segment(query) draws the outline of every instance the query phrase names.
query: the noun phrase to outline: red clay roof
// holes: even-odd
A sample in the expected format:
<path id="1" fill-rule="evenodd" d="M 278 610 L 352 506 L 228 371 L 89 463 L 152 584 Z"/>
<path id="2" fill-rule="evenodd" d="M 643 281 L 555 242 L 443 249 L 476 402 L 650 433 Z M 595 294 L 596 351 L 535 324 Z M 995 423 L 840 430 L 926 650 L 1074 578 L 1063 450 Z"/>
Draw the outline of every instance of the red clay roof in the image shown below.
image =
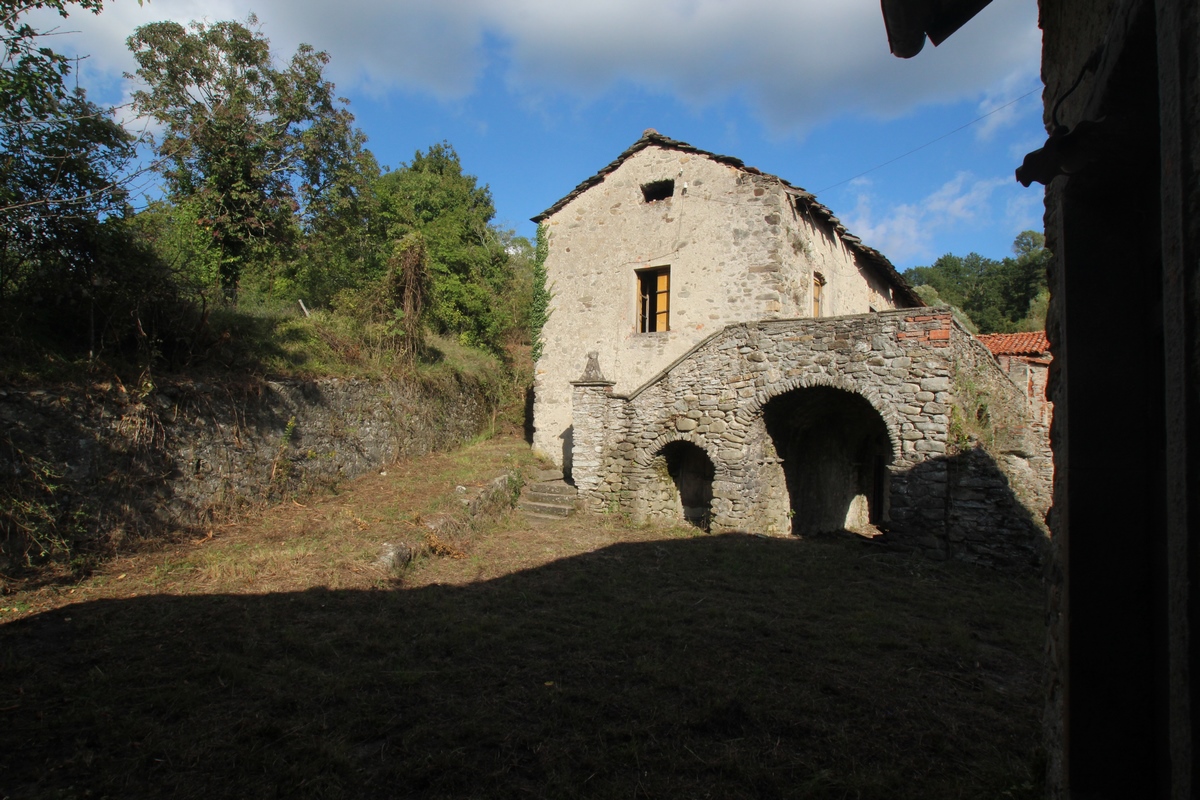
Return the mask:
<path id="1" fill-rule="evenodd" d="M 977 337 L 994 355 L 1039 355 L 1049 352 L 1050 348 L 1048 340 L 1044 331 L 992 334 L 984 334 Z"/>

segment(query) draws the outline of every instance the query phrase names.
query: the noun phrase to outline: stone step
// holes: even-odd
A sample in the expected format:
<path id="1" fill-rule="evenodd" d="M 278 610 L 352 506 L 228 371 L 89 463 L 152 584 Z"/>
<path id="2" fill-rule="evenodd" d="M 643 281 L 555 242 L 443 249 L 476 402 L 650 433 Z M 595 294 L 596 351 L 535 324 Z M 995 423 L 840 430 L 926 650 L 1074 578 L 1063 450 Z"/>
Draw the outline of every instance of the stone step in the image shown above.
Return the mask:
<path id="1" fill-rule="evenodd" d="M 544 493 L 552 493 L 574 497 L 577 495 L 577 488 L 568 484 L 564 481 L 560 479 L 556 481 L 540 481 L 527 484 L 525 488 L 530 490 L 537 491 Z"/>
<path id="2" fill-rule="evenodd" d="M 536 502 L 523 499 L 518 502 L 518 508 L 523 512 L 532 516 L 565 518 L 573 514 L 575 510 L 573 505 L 567 505 Z"/>
<path id="3" fill-rule="evenodd" d="M 521 495 L 522 499 L 540 503 L 574 506 L 575 492 L 569 493 L 549 491 L 542 491 L 536 487 L 531 487 L 523 491 Z"/>

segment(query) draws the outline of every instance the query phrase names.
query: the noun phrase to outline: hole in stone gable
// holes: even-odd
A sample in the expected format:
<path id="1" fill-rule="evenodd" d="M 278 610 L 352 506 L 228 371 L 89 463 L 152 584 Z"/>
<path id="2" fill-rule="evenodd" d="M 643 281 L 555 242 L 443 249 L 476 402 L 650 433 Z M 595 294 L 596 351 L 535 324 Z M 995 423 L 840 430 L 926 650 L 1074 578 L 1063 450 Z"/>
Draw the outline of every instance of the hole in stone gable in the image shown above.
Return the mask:
<path id="1" fill-rule="evenodd" d="M 711 524 L 711 505 L 713 497 L 714 464 L 702 448 L 690 442 L 677 441 L 667 444 L 655 459 L 660 469 L 664 467 L 676 489 L 682 509 L 682 516 L 687 523 L 707 531 Z"/>
<path id="2" fill-rule="evenodd" d="M 859 530 L 886 520 L 890 485 L 888 467 L 892 457 L 892 447 L 884 420 L 865 398 L 851 392 L 825 386 L 794 390 L 772 399 L 764 406 L 764 421 L 777 454 L 781 458 L 788 492 L 793 534 L 804 535 L 844 530 Z"/>
<path id="3" fill-rule="evenodd" d="M 642 184 L 641 189 L 646 203 L 669 199 L 673 196 L 674 190 L 674 179 L 665 179 Z"/>

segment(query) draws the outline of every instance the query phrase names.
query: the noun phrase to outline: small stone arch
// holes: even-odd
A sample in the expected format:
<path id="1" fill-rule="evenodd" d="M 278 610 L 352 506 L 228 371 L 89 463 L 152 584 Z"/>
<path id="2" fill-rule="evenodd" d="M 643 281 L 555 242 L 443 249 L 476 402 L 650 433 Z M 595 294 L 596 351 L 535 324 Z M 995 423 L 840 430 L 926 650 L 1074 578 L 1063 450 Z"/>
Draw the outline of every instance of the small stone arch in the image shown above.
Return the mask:
<path id="1" fill-rule="evenodd" d="M 666 446 L 674 442 L 687 442 L 702 450 L 713 464 L 718 475 L 726 471 L 724 466 L 711 452 L 705 437 L 693 433 L 668 430 L 658 436 L 648 444 L 638 449 L 633 459 L 634 463 L 643 468 L 650 467 L 661 452 Z"/>
<path id="2" fill-rule="evenodd" d="M 668 431 L 660 435 L 648 445 L 640 448 L 633 454 L 630 474 L 637 490 L 626 509 L 631 512 L 636 521 L 657 524 L 675 524 L 686 522 L 707 531 L 711 526 L 714 514 L 713 506 L 714 482 L 719 470 L 718 464 L 704 445 L 703 437 L 693 435 L 688 432 Z"/>
<path id="3" fill-rule="evenodd" d="M 689 441 L 680 439 L 668 443 L 659 450 L 656 460 L 662 458 L 669 476 L 674 484 L 683 520 L 689 524 L 706 531 L 710 529 L 712 521 L 713 486 L 715 475 L 715 464 L 703 448 Z"/>

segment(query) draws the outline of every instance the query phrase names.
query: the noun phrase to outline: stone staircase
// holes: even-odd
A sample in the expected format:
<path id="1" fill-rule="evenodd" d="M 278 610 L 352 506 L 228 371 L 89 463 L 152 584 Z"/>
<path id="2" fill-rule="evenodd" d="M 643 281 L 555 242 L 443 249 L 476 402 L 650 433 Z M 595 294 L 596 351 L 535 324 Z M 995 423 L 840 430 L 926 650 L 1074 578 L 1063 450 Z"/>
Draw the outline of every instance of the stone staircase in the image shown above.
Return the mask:
<path id="1" fill-rule="evenodd" d="M 559 470 L 540 470 L 533 481 L 523 486 L 517 506 L 527 517 L 540 518 L 563 518 L 572 515 L 576 510 L 575 505 L 577 491 L 575 487 L 566 483 Z"/>

